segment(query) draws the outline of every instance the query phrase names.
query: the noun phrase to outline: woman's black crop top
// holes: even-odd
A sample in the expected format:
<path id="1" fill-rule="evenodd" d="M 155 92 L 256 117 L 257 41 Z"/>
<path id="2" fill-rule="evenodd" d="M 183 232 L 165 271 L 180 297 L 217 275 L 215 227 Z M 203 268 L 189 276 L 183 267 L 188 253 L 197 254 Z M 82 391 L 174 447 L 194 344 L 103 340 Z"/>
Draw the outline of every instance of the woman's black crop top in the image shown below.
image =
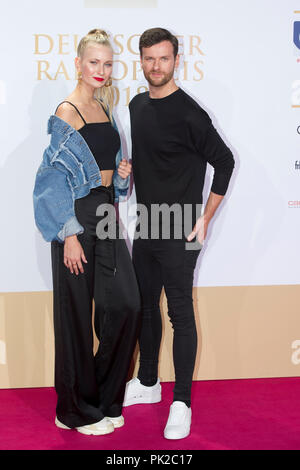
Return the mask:
<path id="1" fill-rule="evenodd" d="M 121 145 L 119 134 L 115 128 L 112 126 L 111 121 L 94 123 L 87 123 L 75 105 L 67 101 L 63 101 L 72 105 L 77 111 L 84 123 L 84 126 L 77 130 L 85 140 L 98 165 L 100 170 L 116 170 L 116 155 Z"/>

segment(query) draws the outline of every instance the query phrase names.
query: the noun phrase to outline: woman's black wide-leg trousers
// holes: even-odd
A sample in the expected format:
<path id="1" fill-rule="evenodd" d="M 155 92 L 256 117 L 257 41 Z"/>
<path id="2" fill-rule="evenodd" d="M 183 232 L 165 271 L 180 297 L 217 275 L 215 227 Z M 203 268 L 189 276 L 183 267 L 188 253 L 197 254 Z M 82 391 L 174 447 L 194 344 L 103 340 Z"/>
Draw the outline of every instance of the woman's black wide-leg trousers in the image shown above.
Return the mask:
<path id="1" fill-rule="evenodd" d="M 77 237 L 83 248 L 88 263 L 82 262 L 84 273 L 72 274 L 64 264 L 64 244 L 54 241 L 51 246 L 53 281 L 55 349 L 55 386 L 57 394 L 57 416 L 60 421 L 71 428 L 93 423 L 101 420 L 105 416 L 116 417 L 121 415 L 127 376 L 138 333 L 140 322 L 140 299 L 137 282 L 125 239 L 101 239 L 97 237 L 96 226 L 100 219 L 96 215 L 96 210 L 99 204 L 113 204 L 113 186 L 93 189 L 88 196 L 75 201 L 75 214 L 85 231 Z M 93 299 L 95 305 L 94 328 L 100 344 L 95 356 L 93 350 L 93 336 L 92 313 Z"/>

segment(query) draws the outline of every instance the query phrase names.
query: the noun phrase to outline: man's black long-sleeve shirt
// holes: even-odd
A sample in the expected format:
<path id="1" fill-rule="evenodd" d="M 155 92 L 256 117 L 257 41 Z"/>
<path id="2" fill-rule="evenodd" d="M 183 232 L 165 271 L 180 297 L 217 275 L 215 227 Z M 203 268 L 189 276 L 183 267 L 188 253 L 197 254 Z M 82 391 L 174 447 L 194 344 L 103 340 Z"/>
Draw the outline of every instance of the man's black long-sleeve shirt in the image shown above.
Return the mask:
<path id="1" fill-rule="evenodd" d="M 147 92 L 136 95 L 131 101 L 129 106 L 131 122 L 133 172 L 137 202 L 144 204 L 148 207 L 152 204 L 202 204 L 202 194 L 206 170 L 207 162 L 213 166 L 214 174 L 211 191 L 220 195 L 225 195 L 230 180 L 234 165 L 233 155 L 213 126 L 210 117 L 189 95 L 180 88 L 164 98 L 152 99 Z"/>

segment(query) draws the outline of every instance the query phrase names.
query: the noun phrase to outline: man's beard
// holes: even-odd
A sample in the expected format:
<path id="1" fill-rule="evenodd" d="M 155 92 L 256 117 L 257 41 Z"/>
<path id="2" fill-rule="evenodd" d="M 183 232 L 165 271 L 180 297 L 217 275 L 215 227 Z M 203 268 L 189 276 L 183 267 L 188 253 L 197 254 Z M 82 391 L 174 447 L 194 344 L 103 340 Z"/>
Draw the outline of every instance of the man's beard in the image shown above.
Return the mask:
<path id="1" fill-rule="evenodd" d="M 161 72 L 158 72 L 163 74 L 158 80 L 158 78 L 153 80 L 151 77 L 151 73 L 154 71 L 147 73 L 144 72 L 144 76 L 151 86 L 156 87 L 160 87 L 166 84 L 173 78 L 175 66 L 174 68 L 170 73 L 166 74 L 165 74 Z"/>

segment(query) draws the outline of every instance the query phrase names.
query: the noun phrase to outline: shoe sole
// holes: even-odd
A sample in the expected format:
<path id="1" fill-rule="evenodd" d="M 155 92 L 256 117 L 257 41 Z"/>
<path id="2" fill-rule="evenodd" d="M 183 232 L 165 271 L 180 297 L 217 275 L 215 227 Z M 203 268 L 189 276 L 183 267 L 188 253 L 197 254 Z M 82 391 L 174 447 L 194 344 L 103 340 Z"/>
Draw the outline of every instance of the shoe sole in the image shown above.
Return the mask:
<path id="1" fill-rule="evenodd" d="M 94 431 L 81 428 L 74 428 L 80 433 L 86 435 L 104 435 L 112 433 L 114 431 L 114 427 L 112 424 L 112 427 L 107 428 L 104 430 Z"/>
<path id="2" fill-rule="evenodd" d="M 62 423 L 56 418 L 55 420 L 55 424 L 58 428 L 66 430 L 71 430 L 73 429 L 82 434 L 89 435 L 103 435 L 111 433 L 114 431 L 114 426 L 112 422 L 111 421 L 111 426 L 108 426 L 108 428 L 102 430 L 96 431 L 85 429 L 83 427 L 73 428 L 68 427 Z"/>
<path id="3" fill-rule="evenodd" d="M 174 437 L 168 436 L 164 434 L 164 438 L 170 440 L 176 440 L 183 439 L 189 436 L 190 435 L 190 431 L 189 431 L 183 435 L 179 437 Z"/>
<path id="4" fill-rule="evenodd" d="M 156 399 L 150 398 L 149 399 L 141 398 L 140 400 L 136 399 L 127 400 L 127 401 L 123 403 L 123 407 L 126 407 L 131 406 L 137 404 L 153 404 L 161 402 L 161 397 Z"/>
<path id="5" fill-rule="evenodd" d="M 72 430 L 72 428 L 68 427 L 62 423 L 56 418 L 55 419 L 55 424 L 58 428 L 68 430 Z"/>

